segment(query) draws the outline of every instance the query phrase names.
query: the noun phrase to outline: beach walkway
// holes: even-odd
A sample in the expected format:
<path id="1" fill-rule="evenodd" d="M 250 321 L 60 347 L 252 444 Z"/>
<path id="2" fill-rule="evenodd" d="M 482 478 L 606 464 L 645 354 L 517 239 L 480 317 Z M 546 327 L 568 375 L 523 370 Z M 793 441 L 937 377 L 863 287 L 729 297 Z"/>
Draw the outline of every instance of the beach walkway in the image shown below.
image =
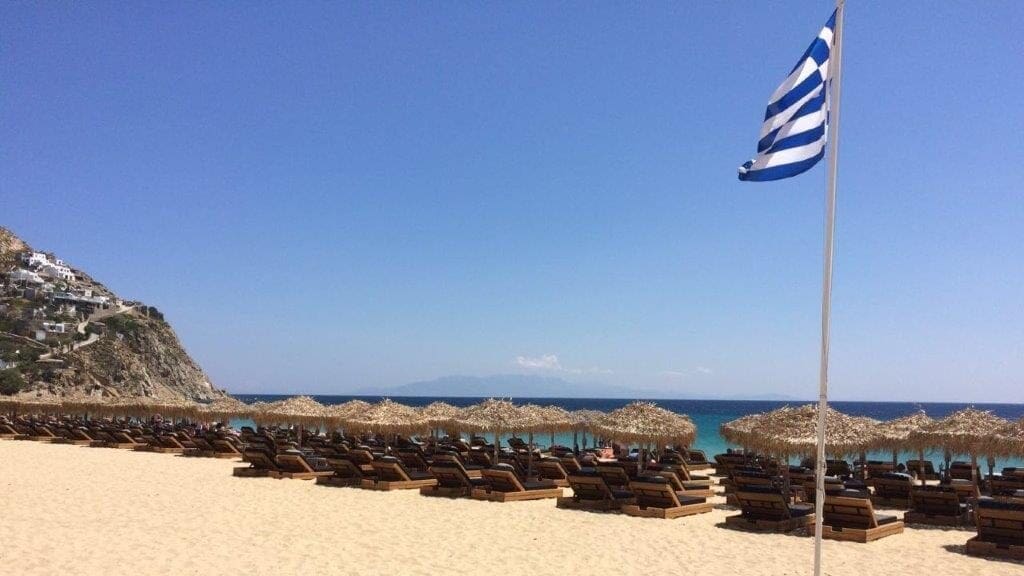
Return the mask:
<path id="1" fill-rule="evenodd" d="M 731 511 L 718 506 L 713 512 L 672 522 L 556 509 L 552 500 L 506 504 L 421 497 L 414 491 L 384 492 L 319 486 L 304 481 L 233 478 L 231 461 L 27 442 L 0 441 L 0 510 L 0 573 L 27 575 L 60 574 L 248 574 L 473 574 L 498 562 L 509 574 L 667 574 L 806 575 L 810 571 L 812 538 L 738 532 L 720 526 Z M 826 540 L 827 573 L 833 576 L 876 574 L 1024 575 L 1023 564 L 969 557 L 961 553 L 971 531 L 907 527 L 906 533 L 866 545 Z"/>

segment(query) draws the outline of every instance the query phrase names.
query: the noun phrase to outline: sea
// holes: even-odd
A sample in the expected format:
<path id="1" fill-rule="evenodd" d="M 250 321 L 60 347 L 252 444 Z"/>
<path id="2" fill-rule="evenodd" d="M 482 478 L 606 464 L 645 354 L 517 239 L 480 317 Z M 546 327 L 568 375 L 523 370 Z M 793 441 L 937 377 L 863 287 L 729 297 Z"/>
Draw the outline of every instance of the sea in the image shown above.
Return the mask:
<path id="1" fill-rule="evenodd" d="M 704 451 L 709 459 L 734 447 L 719 434 L 720 425 L 745 415 L 766 412 L 788 405 L 793 406 L 809 403 L 800 401 L 736 400 L 666 400 L 652 400 L 663 408 L 688 415 L 697 426 L 697 436 L 693 447 Z M 874 402 L 852 401 L 829 402 L 833 408 L 849 415 L 869 417 L 880 420 L 889 420 L 922 410 L 936 420 L 963 408 L 972 407 L 982 410 L 989 410 L 1001 417 L 1012 421 L 1024 417 L 1024 404 Z M 590 409 L 607 412 L 628 404 L 630 399 L 575 398 L 512 398 L 516 404 L 557 405 L 567 410 Z M 462 408 L 486 400 L 482 397 L 388 397 L 393 401 L 412 406 L 424 406 L 435 401 L 442 401 Z M 315 400 L 326 405 L 340 404 L 354 399 L 375 402 L 385 398 L 373 396 L 312 395 Z M 259 401 L 270 402 L 285 398 L 290 395 L 250 395 L 240 394 L 234 396 L 248 403 Z M 1001 458 L 996 461 L 996 469 L 1006 466 L 1024 466 L 1024 459 Z M 554 443 L 572 447 L 573 437 L 571 433 L 554 434 Z M 541 433 L 534 436 L 535 443 L 543 446 L 552 442 L 551 435 Z M 891 452 L 868 453 L 869 459 L 891 460 Z M 938 465 L 942 460 L 942 453 L 925 453 Z M 900 461 L 917 458 L 917 452 L 900 454 Z M 232 426 L 253 425 L 249 421 L 237 420 L 232 422 Z M 984 471 L 986 461 L 982 457 L 979 461 Z"/>

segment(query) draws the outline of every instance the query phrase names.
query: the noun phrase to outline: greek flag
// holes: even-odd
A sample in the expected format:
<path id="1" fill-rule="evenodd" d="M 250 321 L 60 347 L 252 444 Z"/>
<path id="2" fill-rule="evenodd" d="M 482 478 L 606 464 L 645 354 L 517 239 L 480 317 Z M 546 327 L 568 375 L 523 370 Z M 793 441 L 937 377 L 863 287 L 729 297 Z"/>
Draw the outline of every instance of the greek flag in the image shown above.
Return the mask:
<path id="1" fill-rule="evenodd" d="M 811 44 L 787 78 L 776 90 L 771 97 L 760 133 L 756 157 L 739 167 L 739 179 L 745 181 L 771 181 L 795 176 L 813 167 L 824 155 L 828 117 L 829 58 L 833 45 L 833 38 L 836 16 L 835 11 L 826 25 Z"/>

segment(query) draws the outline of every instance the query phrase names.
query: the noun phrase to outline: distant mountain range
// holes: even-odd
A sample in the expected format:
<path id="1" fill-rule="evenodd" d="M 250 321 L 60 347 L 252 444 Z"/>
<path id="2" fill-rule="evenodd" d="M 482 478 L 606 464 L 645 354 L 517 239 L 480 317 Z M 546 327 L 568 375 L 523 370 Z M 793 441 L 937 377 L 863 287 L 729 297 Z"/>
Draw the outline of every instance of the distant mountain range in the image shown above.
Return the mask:
<path id="1" fill-rule="evenodd" d="M 682 399 L 763 400 L 794 401 L 792 397 L 776 394 L 722 397 L 683 391 L 673 394 L 662 390 L 638 389 L 593 382 L 571 382 L 558 377 L 523 374 L 505 374 L 486 376 L 453 375 L 391 387 L 375 387 L 358 390 L 354 394 L 373 396 L 454 397 L 570 398 L 602 398 L 635 399 L 639 398 Z"/>

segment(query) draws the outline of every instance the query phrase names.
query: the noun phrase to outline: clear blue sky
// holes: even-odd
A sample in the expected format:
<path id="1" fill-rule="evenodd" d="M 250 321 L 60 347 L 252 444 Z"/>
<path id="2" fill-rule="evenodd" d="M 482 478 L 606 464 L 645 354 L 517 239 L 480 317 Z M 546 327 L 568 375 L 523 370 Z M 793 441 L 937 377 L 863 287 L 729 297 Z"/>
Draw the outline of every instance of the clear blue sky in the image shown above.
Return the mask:
<path id="1" fill-rule="evenodd" d="M 160 307 L 215 383 L 236 392 L 344 392 L 453 374 L 538 373 L 603 384 L 658 391 L 662 395 L 776 393 L 808 398 L 816 392 L 824 166 L 795 179 L 769 184 L 739 183 L 735 167 L 752 156 L 766 100 L 825 22 L 833 7 L 823 0 L 759 3 L 329 3 L 17 3 L 0 7 L 0 221 L 40 248 L 54 251 L 122 294 Z M 851 2 L 847 8 L 841 163 L 833 329 L 833 396 L 846 399 L 1024 401 L 1024 47 L 1024 8 L 1018 2 Z"/>

